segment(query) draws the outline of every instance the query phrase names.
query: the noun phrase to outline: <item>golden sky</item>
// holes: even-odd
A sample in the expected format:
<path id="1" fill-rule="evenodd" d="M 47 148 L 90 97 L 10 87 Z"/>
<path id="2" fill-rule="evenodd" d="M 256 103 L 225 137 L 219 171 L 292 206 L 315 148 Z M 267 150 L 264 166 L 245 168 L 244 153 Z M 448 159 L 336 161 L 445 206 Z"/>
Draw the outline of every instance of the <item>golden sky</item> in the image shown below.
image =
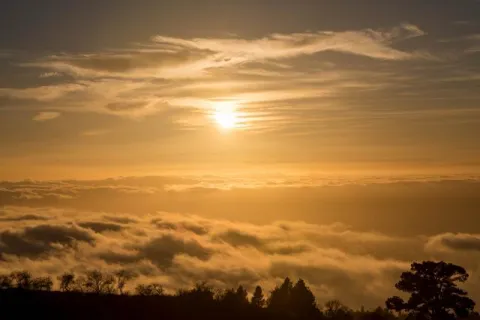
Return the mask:
<path id="1" fill-rule="evenodd" d="M 478 51 L 480 43 L 478 23 L 470 19 L 473 11 L 445 2 L 440 5 L 418 4 L 415 11 L 406 5 L 385 5 L 377 0 L 367 4 L 334 4 L 324 1 L 283 2 L 275 6 L 262 2 L 214 1 L 146 2 L 138 6 L 122 1 L 113 9 L 106 4 L 62 4 L 54 2 L 43 5 L 30 5 L 36 16 L 21 15 L 22 9 L 11 3 L 10 15 L 3 20 L 12 25 L 2 31 L 0 90 L 0 177 L 7 179 L 38 178 L 83 178 L 162 173 L 175 171 L 208 173 L 213 168 L 237 172 L 273 171 L 410 171 L 427 170 L 433 173 L 477 172 L 480 158 L 479 135 Z M 478 2 L 465 1 L 473 9 L 478 9 Z M 62 13 L 50 19 L 51 12 Z"/>
<path id="2" fill-rule="evenodd" d="M 395 292 L 394 283 L 413 260 L 445 260 L 465 266 L 471 274 L 467 288 L 474 299 L 480 299 L 480 175 L 480 2 L 473 0 L 388 1 L 384 0 L 43 0 L 2 1 L 0 12 L 0 274 L 25 268 L 37 275 L 56 276 L 66 271 L 82 272 L 94 268 L 112 272 L 121 268 L 138 271 L 140 282 L 156 281 L 171 291 L 207 279 L 221 289 L 242 284 L 249 290 L 259 283 L 268 291 L 285 276 L 305 278 L 320 304 L 335 297 L 352 307 L 377 307 Z"/>

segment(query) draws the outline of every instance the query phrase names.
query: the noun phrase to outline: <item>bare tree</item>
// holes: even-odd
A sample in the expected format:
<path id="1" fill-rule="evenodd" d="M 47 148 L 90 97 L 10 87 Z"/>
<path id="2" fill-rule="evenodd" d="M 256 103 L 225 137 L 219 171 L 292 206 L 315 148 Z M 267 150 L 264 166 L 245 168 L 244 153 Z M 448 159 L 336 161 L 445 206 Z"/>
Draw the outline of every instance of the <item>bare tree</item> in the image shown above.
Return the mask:
<path id="1" fill-rule="evenodd" d="M 7 289 L 12 288 L 13 283 L 12 282 L 12 278 L 8 275 L 0 275 L 0 290 L 4 290 Z"/>
<path id="2" fill-rule="evenodd" d="M 330 300 L 325 303 L 324 310 L 324 314 L 327 318 L 342 319 L 347 319 L 351 318 L 351 313 L 348 307 L 347 307 L 338 300 Z"/>
<path id="3" fill-rule="evenodd" d="M 31 274 L 27 271 L 15 271 L 10 274 L 10 278 L 12 279 L 12 282 L 16 288 L 21 289 L 27 290 L 31 289 L 32 285 L 32 278 Z"/>
<path id="4" fill-rule="evenodd" d="M 138 285 L 135 290 L 137 295 L 146 296 L 160 296 L 164 294 L 164 291 L 163 286 L 157 283 L 151 283 L 153 284 L 143 285 Z"/>
<path id="5" fill-rule="evenodd" d="M 115 277 L 110 274 L 103 273 L 97 270 L 87 272 L 84 279 L 80 285 L 84 287 L 84 291 L 91 292 L 97 294 L 113 294 L 115 291 Z"/>
<path id="6" fill-rule="evenodd" d="M 135 272 L 124 270 L 123 269 L 114 273 L 114 274 L 116 281 L 116 286 L 118 291 L 121 295 L 126 294 L 124 290 L 127 282 L 135 278 L 136 276 Z"/>
<path id="7" fill-rule="evenodd" d="M 39 278 L 34 278 L 31 282 L 31 287 L 33 290 L 44 291 L 51 291 L 51 290 L 53 286 L 53 282 L 51 278 L 49 277 L 37 277 Z"/>
<path id="8" fill-rule="evenodd" d="M 67 292 L 74 291 L 76 283 L 76 281 L 74 273 L 64 273 L 64 274 L 58 277 L 58 279 L 60 282 L 60 290 L 64 292 Z"/>

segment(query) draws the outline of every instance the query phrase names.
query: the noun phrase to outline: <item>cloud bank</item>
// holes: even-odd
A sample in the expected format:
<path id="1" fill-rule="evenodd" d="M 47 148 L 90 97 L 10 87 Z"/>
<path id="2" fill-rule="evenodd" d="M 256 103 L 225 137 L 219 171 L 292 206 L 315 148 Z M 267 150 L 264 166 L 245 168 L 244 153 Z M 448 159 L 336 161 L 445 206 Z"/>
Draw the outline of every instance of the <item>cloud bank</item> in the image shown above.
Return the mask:
<path id="1" fill-rule="evenodd" d="M 407 238 L 395 237 L 373 232 L 360 232 L 341 224 L 318 225 L 292 221 L 280 221 L 262 225 L 257 225 L 227 220 L 202 218 L 198 216 L 161 212 L 143 216 L 93 213 L 87 211 L 7 207 L 1 210 L 0 233 L 0 272 L 16 269 L 26 269 L 39 274 L 56 275 L 67 270 L 79 273 L 95 268 L 107 271 L 113 271 L 124 268 L 137 272 L 140 276 L 136 282 L 160 281 L 169 291 L 190 286 L 197 281 L 208 280 L 211 284 L 221 288 L 242 284 L 251 289 L 258 283 L 270 289 L 285 276 L 304 278 L 311 286 L 320 302 L 339 297 L 351 306 L 372 306 L 382 305 L 383 299 L 394 292 L 393 285 L 401 272 L 409 267 L 410 260 L 401 254 L 413 249 L 418 251 L 417 255 L 426 258 L 432 257 L 423 246 L 428 246 L 439 236 Z M 471 262 L 467 267 L 476 266 Z"/>
<path id="2" fill-rule="evenodd" d="M 208 280 L 212 285 L 223 288 L 242 284 L 251 290 L 257 283 L 270 290 L 286 276 L 305 278 L 321 303 L 337 297 L 352 307 L 383 305 L 384 299 L 395 293 L 394 283 L 413 260 L 442 259 L 465 266 L 471 275 L 467 288 L 474 298 L 479 299 L 480 249 L 476 210 L 468 211 L 465 206 L 479 198 L 479 182 L 466 180 L 414 181 L 306 186 L 307 181 L 284 181 L 284 185 L 223 188 L 219 178 L 210 177 L 210 188 L 200 188 L 198 178 L 162 177 L 134 177 L 92 181 L 37 181 L 1 182 L 0 191 L 0 273 L 24 268 L 36 274 L 55 276 L 64 271 L 84 272 L 93 268 L 109 272 L 124 268 L 136 271 L 140 275 L 134 284 L 155 281 L 161 283 L 170 291 L 191 286 L 197 281 Z"/>

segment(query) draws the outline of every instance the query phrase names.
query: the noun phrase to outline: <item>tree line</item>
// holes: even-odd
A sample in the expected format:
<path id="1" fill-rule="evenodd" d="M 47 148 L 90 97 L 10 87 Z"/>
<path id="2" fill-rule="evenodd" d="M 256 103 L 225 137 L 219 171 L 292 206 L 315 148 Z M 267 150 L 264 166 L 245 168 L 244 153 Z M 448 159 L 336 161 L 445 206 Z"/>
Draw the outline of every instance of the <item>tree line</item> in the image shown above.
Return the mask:
<path id="1" fill-rule="evenodd" d="M 167 294 L 160 283 L 138 284 L 131 293 L 126 285 L 136 277 L 135 273 L 124 270 L 112 273 L 105 273 L 97 270 L 89 271 L 80 276 L 68 272 L 58 276 L 58 293 L 66 297 L 91 296 L 113 296 L 136 297 L 140 299 L 174 299 L 175 303 L 196 310 L 216 310 L 237 315 L 242 314 L 254 318 L 268 318 L 275 314 L 275 319 L 293 319 L 384 320 L 404 319 L 433 320 L 479 319 L 478 313 L 474 312 L 475 302 L 469 298 L 467 292 L 457 286 L 468 279 L 468 274 L 464 268 L 450 263 L 426 261 L 419 263 L 413 263 L 410 271 L 403 272 L 395 287 L 402 292 L 406 299 L 396 296 L 387 299 L 384 306 L 367 312 L 363 309 L 354 311 L 337 300 L 328 301 L 320 306 L 311 290 L 303 279 L 293 281 L 288 277 L 267 295 L 259 285 L 250 293 L 242 286 L 224 290 L 216 290 L 204 282 L 196 284 L 193 288 L 179 290 L 174 294 Z M 0 275 L 0 306 L 4 307 L 2 300 L 9 299 L 13 296 L 22 299 L 21 293 L 33 292 L 39 294 L 53 291 L 54 287 L 52 277 L 33 277 L 28 271 L 16 271 L 5 275 Z"/>

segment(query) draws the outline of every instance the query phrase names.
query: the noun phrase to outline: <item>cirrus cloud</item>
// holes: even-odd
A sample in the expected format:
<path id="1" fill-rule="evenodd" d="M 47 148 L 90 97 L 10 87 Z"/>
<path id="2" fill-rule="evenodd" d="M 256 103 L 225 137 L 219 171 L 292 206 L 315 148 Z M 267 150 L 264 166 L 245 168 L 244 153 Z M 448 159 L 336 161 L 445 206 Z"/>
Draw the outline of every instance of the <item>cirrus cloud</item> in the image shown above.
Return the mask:
<path id="1" fill-rule="evenodd" d="M 40 112 L 32 118 L 33 121 L 42 122 L 52 120 L 58 118 L 61 114 L 58 112 Z"/>

